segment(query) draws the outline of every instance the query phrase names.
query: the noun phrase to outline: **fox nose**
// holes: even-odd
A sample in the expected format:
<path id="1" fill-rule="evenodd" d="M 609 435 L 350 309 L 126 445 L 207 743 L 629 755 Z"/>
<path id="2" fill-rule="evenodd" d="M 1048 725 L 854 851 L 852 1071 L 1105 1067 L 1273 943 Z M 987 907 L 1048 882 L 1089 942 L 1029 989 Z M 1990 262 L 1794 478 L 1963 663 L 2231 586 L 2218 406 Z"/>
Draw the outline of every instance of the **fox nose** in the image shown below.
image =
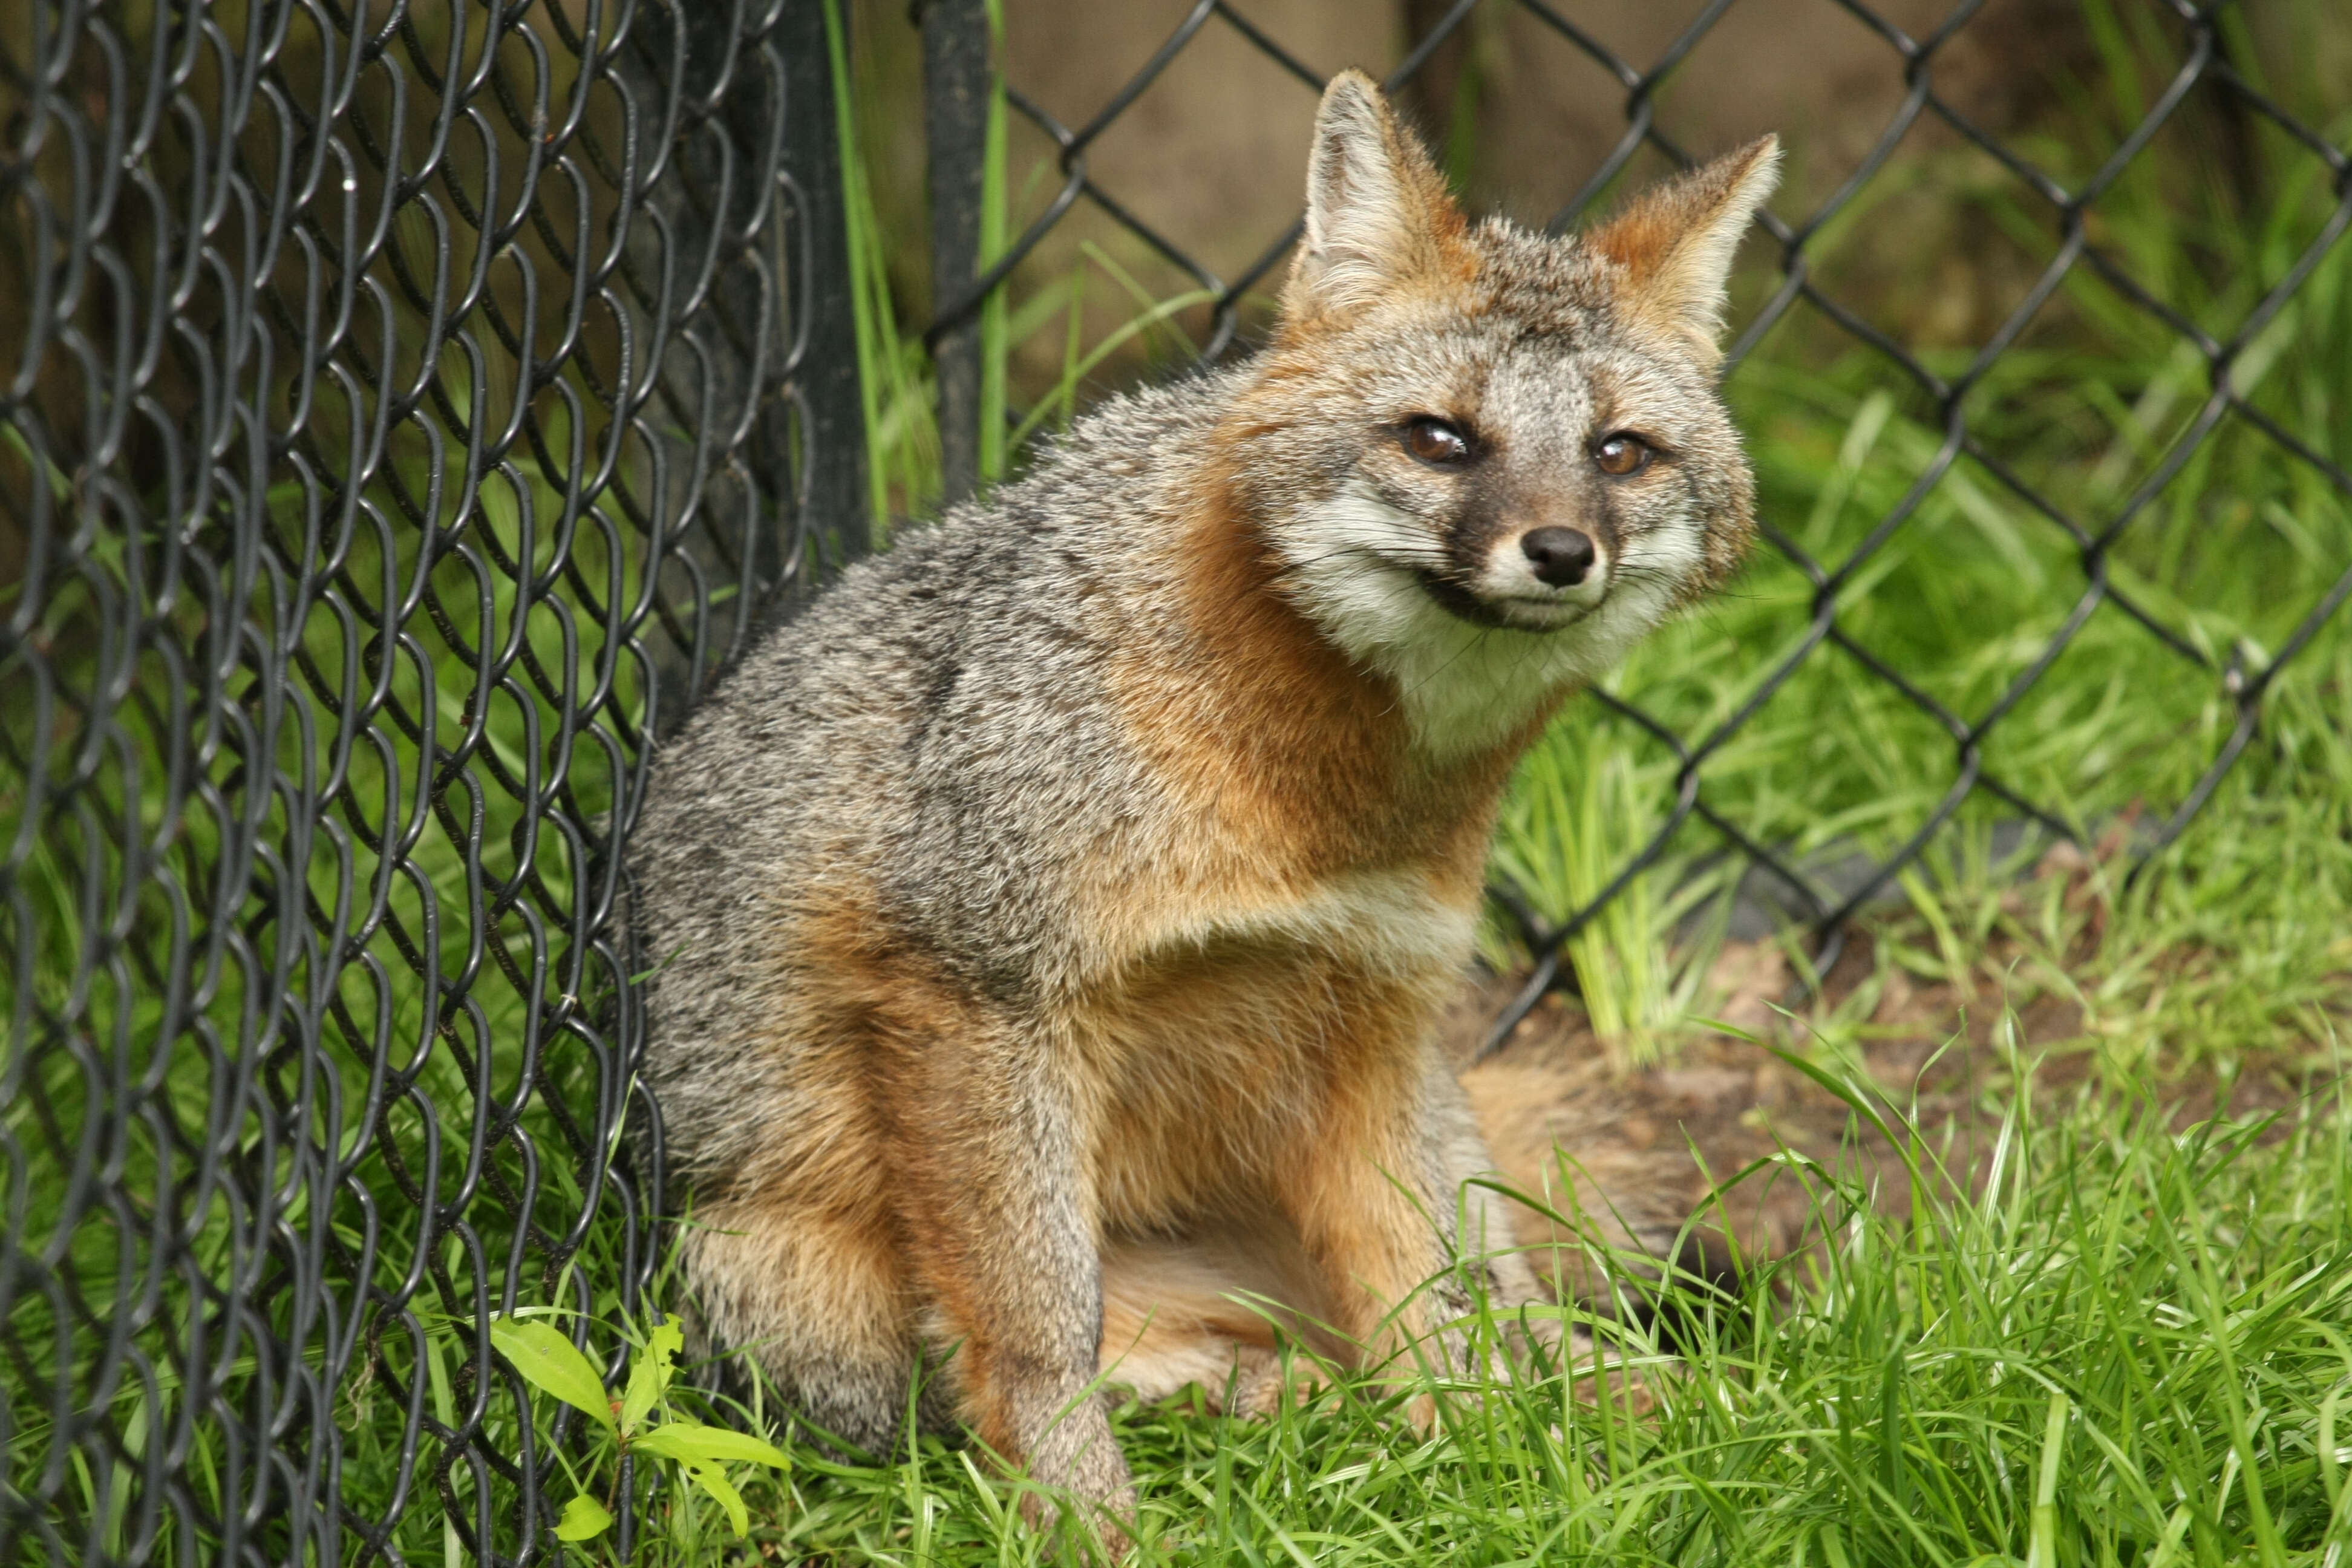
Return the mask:
<path id="1" fill-rule="evenodd" d="M 1522 549 L 1538 580 L 1552 587 L 1570 587 L 1582 582 L 1597 558 L 1594 542 L 1581 531 L 1561 526 L 1546 526 L 1530 531 L 1522 538 Z"/>

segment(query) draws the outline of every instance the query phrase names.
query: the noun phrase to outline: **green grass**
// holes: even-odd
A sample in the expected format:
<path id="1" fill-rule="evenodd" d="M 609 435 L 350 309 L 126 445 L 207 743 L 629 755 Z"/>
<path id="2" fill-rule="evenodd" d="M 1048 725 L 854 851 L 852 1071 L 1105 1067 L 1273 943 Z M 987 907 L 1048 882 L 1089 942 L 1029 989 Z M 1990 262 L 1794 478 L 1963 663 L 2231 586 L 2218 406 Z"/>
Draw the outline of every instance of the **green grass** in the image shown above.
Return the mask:
<path id="1" fill-rule="evenodd" d="M 1701 1317 L 1678 1360 L 1636 1332 L 1618 1332 L 1619 1355 L 1654 1402 L 1640 1411 L 1589 1368 L 1525 1365 L 1497 1385 L 1346 1383 L 1266 1422 L 1228 1421 L 1183 1405 L 1127 1408 L 1117 1422 L 1143 1493 L 1139 1563 L 1672 1563 L 1679 1564 L 2335 1564 L 2352 1536 L 2352 1150 L 2340 1108 L 2323 1091 L 2274 1121 L 2174 1124 L 2150 1100 L 2099 1091 L 2038 1106 L 2021 1060 L 1979 1185 L 1944 1178 L 1934 1137 L 1909 1131 L 1892 1105 L 1853 1090 L 1856 1112 L 1893 1125 L 1923 1176 L 1907 1213 L 1875 1208 L 1855 1173 L 1786 1159 L 1738 1179 L 1802 1184 L 1811 1195 L 1823 1245 L 1752 1272 L 1744 1300 Z M 763 1551 L 820 1561 L 979 1564 L 1045 1561 L 1051 1545 L 1014 1518 L 1015 1488 L 978 1455 L 925 1440 L 887 1464 L 850 1468 L 806 1452 L 781 1484 L 750 1490 Z M 1452 1413 L 1441 1432 L 1425 1437 L 1399 1416 L 1402 1402 L 1423 1390 L 1441 1393 Z"/>

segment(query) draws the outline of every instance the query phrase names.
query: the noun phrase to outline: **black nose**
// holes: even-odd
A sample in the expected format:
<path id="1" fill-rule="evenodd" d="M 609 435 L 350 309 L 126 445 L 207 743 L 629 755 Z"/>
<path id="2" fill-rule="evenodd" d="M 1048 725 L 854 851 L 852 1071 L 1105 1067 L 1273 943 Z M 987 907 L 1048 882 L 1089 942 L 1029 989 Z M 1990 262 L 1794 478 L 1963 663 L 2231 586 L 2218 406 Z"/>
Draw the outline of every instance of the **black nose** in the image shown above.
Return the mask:
<path id="1" fill-rule="evenodd" d="M 1582 581 L 1597 559 L 1593 541 L 1581 531 L 1559 526 L 1549 526 L 1529 531 L 1522 539 L 1522 550 L 1532 564 L 1535 574 L 1542 583 L 1554 587 L 1574 586 Z"/>

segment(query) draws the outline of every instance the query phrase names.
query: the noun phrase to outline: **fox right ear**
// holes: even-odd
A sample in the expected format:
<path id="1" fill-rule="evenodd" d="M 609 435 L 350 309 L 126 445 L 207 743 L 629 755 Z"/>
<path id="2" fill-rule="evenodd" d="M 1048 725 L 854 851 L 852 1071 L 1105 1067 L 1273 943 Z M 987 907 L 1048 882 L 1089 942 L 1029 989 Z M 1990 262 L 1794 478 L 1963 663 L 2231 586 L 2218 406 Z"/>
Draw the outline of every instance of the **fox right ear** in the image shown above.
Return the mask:
<path id="1" fill-rule="evenodd" d="M 1718 343 L 1727 279 L 1735 252 L 1753 216 L 1778 184 L 1780 157 L 1778 137 L 1767 134 L 1737 152 L 1644 192 L 1619 215 L 1584 237 L 1586 244 L 1618 266 L 1622 301 L 1633 315 L 1682 342 L 1701 363 L 1711 368 L 1720 358 Z"/>
<path id="2" fill-rule="evenodd" d="M 1330 80 L 1318 109 L 1308 171 L 1305 230 L 1284 294 L 1285 317 L 1292 321 L 1354 311 L 1390 292 L 1400 283 L 1441 268 L 1465 224 L 1428 157 L 1394 113 L 1374 83 L 1360 72 L 1349 69 Z"/>

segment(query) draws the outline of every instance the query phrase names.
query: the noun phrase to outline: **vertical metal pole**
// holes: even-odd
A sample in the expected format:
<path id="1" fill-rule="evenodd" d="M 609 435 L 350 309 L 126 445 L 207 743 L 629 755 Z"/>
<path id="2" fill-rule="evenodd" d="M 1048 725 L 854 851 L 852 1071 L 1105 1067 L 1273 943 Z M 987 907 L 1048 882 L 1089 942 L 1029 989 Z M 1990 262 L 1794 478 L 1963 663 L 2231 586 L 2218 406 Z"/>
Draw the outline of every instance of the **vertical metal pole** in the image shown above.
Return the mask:
<path id="1" fill-rule="evenodd" d="M 942 453 L 943 506 L 971 497 L 979 484 L 981 372 L 978 311 L 947 323 L 944 316 L 963 302 L 980 271 L 981 215 L 990 82 L 989 37 L 986 0 L 926 0 L 921 8 L 934 310 L 942 322 L 930 340 L 939 392 L 939 423 Z"/>
<path id="2" fill-rule="evenodd" d="M 795 294 L 809 313 L 806 354 L 797 376 L 807 403 L 808 519 L 828 568 L 836 568 L 871 547 L 867 464 L 836 96 L 820 0 L 797 0 L 785 6 L 779 25 L 786 59 L 783 163 L 800 198 L 809 242 L 805 251 L 811 276 Z M 846 47 L 852 7 L 844 0 L 837 9 Z"/>

